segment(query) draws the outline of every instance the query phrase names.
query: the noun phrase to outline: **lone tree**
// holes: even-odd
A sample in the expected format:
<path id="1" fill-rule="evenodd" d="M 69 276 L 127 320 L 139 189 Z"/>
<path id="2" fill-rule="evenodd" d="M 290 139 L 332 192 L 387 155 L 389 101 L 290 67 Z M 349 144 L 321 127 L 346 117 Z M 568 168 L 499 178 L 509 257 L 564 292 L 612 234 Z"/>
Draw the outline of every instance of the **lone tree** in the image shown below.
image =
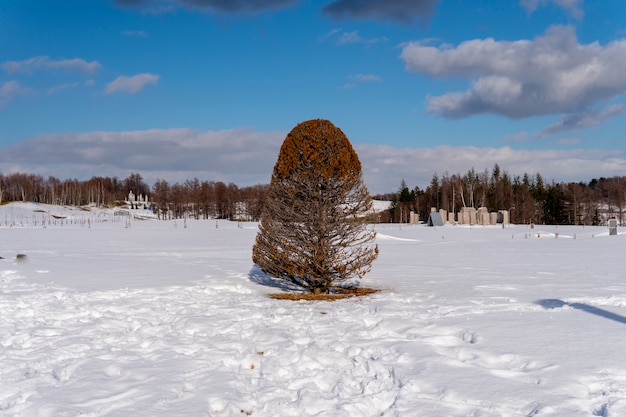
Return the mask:
<path id="1" fill-rule="evenodd" d="M 362 178 L 361 165 L 357 155 L 344 133 L 327 120 L 310 120 L 298 124 L 287 136 L 280 150 L 268 190 L 253 251 L 253 261 L 267 274 L 289 281 L 315 293 L 327 293 L 337 284 L 352 278 L 361 278 L 371 270 L 371 265 L 378 255 L 378 247 L 373 243 L 376 233 L 367 227 L 367 218 L 372 206 L 371 198 Z"/>

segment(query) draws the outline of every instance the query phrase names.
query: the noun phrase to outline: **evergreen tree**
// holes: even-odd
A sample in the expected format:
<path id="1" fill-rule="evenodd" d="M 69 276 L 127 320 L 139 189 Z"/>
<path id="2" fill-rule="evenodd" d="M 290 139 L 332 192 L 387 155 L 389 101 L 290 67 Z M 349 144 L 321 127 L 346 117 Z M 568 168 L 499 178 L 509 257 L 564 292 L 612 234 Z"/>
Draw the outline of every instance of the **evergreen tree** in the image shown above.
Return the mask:
<path id="1" fill-rule="evenodd" d="M 353 277 L 360 278 L 367 273 L 378 254 L 378 246 L 373 244 L 376 232 L 367 228 L 366 217 L 371 210 L 372 204 L 368 191 L 362 180 L 361 165 L 357 155 L 344 133 L 327 120 L 311 120 L 299 124 L 288 134 L 281 148 L 273 172 L 259 226 L 259 230 L 253 249 L 253 260 L 266 273 L 296 284 L 312 292 L 329 292 L 333 286 Z"/>
<path id="2" fill-rule="evenodd" d="M 559 185 L 553 184 L 547 188 L 544 192 L 543 211 L 544 209 L 542 221 L 546 224 L 551 224 L 555 225 L 562 224 L 568 224 L 568 220 L 564 208 L 564 195 Z"/>
<path id="3" fill-rule="evenodd" d="M 409 220 L 409 212 L 414 209 L 413 204 L 415 200 L 415 196 L 409 189 L 404 178 L 397 193 L 395 193 L 392 199 L 389 211 L 391 215 L 391 219 L 400 223 L 407 223 Z"/>
<path id="4" fill-rule="evenodd" d="M 593 226 L 597 226 L 601 225 L 602 221 L 599 214 L 598 210 L 596 209 L 592 220 L 592 224 Z"/>

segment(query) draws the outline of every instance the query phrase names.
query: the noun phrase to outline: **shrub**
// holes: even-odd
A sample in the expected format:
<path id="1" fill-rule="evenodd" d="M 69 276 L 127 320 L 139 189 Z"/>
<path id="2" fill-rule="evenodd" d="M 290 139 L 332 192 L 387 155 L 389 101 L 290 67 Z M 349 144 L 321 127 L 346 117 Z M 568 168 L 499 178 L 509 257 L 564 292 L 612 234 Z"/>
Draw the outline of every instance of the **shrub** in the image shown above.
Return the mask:
<path id="1" fill-rule="evenodd" d="M 371 211 L 372 201 L 362 179 L 361 165 L 358 157 L 344 133 L 327 120 L 310 120 L 299 124 L 288 134 L 280 150 L 273 172 L 261 218 L 257 237 L 253 249 L 253 260 L 265 273 L 289 281 L 315 293 L 327 293 L 333 287 L 351 278 L 361 278 L 371 270 L 371 265 L 378 255 L 378 246 L 373 244 L 375 232 L 366 225 L 366 215 Z"/>

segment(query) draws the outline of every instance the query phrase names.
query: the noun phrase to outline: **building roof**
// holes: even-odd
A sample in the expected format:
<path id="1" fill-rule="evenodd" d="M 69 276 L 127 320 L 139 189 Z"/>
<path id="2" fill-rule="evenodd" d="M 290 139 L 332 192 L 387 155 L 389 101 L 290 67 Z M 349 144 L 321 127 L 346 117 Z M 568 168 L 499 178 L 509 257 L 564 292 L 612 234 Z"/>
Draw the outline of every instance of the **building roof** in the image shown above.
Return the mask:
<path id="1" fill-rule="evenodd" d="M 443 220 L 441 213 L 437 212 L 431 212 L 428 219 L 428 226 L 442 226 L 444 225 Z"/>

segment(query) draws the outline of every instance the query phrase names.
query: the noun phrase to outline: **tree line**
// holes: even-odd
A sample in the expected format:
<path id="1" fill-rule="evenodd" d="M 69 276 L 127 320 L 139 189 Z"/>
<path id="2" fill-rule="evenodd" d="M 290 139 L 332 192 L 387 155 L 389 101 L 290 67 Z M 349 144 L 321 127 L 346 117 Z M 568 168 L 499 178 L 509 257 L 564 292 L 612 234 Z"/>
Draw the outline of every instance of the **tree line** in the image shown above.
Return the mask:
<path id="1" fill-rule="evenodd" d="M 487 207 L 489 211 L 510 210 L 511 222 L 516 223 L 591 225 L 600 225 L 608 218 L 616 218 L 623 226 L 626 201 L 626 176 L 593 179 L 588 182 L 546 182 L 541 174 L 512 176 L 496 164 L 491 171 L 484 169 L 481 173 L 473 169 L 464 174 L 435 174 L 424 191 L 417 186 L 410 189 L 403 179 L 397 191 L 373 196 L 373 198 L 392 202 L 389 210 L 381 214 L 380 222 L 408 222 L 411 210 L 419 214 L 421 220 L 427 219 L 432 207 L 456 213 L 463 207 Z M 85 182 L 74 179 L 61 180 L 34 174 L 14 173 L 6 175 L 0 174 L 0 201 L 28 201 L 57 205 L 80 206 L 92 204 L 103 207 L 110 207 L 123 204 L 131 191 L 136 195 L 148 196 L 156 213 L 163 219 L 175 219 L 183 217 L 233 219 L 257 221 L 260 217 L 267 190 L 268 184 L 240 187 L 235 184 L 194 179 L 179 183 L 171 183 L 159 179 L 150 187 L 139 173 L 131 173 L 125 180 L 114 177 L 93 177 Z"/>
<path id="2" fill-rule="evenodd" d="M 444 210 L 457 213 L 462 207 L 485 207 L 490 211 L 509 210 L 512 223 L 522 224 L 597 225 L 603 224 L 606 219 L 616 218 L 622 226 L 624 219 L 623 213 L 626 203 L 626 177 L 622 176 L 594 179 L 588 182 L 555 182 L 547 183 L 539 173 L 532 175 L 512 176 L 495 164 L 491 172 L 486 169 L 481 172 L 471 169 L 465 175 L 444 173 L 441 177 L 435 174 L 427 187 L 423 190 L 416 186 L 411 190 L 403 179 L 397 192 L 374 196 L 374 199 L 392 200 L 391 208 L 381 216 L 381 222 L 408 222 L 411 210 L 419 214 L 421 220 L 426 220 L 432 208 Z"/>
<path id="3" fill-rule="evenodd" d="M 40 175 L 19 173 L 4 175 L 0 173 L 0 204 L 4 201 L 25 201 L 56 205 L 76 206 L 95 205 L 99 207 L 112 207 L 125 205 L 130 191 L 136 196 L 148 197 L 151 207 L 161 219 L 177 219 L 187 217 L 208 219 L 212 218 L 255 221 L 259 219 L 268 186 L 263 184 L 245 187 L 239 187 L 232 183 L 226 184 L 222 182 L 201 181 L 197 178 L 180 183 L 171 184 L 164 180 L 157 180 L 151 188 L 139 173 L 132 173 L 126 178 L 121 180 L 116 177 L 94 177 L 85 181 L 70 179 L 62 181 L 54 177 L 45 178 Z"/>

